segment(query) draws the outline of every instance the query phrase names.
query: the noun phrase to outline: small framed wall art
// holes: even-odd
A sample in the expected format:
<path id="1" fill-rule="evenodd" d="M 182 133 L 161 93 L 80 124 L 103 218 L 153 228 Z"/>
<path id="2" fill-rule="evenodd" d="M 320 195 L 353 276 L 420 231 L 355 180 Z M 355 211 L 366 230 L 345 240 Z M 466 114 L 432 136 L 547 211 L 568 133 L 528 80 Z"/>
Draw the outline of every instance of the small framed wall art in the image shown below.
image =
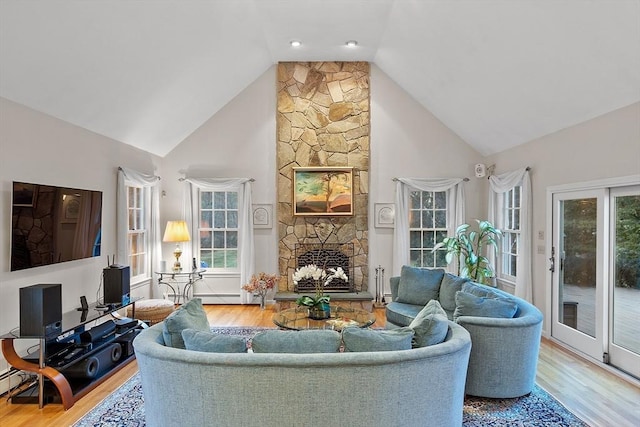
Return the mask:
<path id="1" fill-rule="evenodd" d="M 374 203 L 375 225 L 376 228 L 393 228 L 395 220 L 395 207 L 393 203 Z"/>
<path id="2" fill-rule="evenodd" d="M 254 228 L 272 228 L 273 209 L 273 205 L 269 204 L 252 204 L 252 212 L 253 224 Z"/>
<path id="3" fill-rule="evenodd" d="M 293 167 L 293 216 L 353 216 L 353 167 Z"/>

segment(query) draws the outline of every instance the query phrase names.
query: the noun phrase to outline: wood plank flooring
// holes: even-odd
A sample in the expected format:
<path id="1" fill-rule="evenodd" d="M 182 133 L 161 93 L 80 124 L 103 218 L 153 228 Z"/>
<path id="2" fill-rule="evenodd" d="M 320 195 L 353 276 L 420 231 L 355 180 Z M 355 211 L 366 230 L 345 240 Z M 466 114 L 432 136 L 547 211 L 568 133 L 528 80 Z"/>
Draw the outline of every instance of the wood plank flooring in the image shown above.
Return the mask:
<path id="1" fill-rule="evenodd" d="M 640 387 L 617 376 L 606 370 L 567 351 L 553 342 L 543 339 L 538 366 L 537 382 L 568 408 L 591 426 L 614 427 L 640 426 Z M 79 401 L 69 411 L 64 411 L 61 405 L 51 404 L 41 409 L 31 404 L 20 405 L 7 402 L 6 397 L 0 403 L 0 426 L 23 427 L 70 426 L 101 401 L 137 371 L 137 365 L 134 361 Z M 211 305 L 206 307 L 209 321 L 212 326 L 274 326 L 271 320 L 273 313 L 272 307 L 262 310 L 257 306 L 224 305 Z M 377 321 L 373 327 L 385 327 L 384 309 L 376 309 Z"/>

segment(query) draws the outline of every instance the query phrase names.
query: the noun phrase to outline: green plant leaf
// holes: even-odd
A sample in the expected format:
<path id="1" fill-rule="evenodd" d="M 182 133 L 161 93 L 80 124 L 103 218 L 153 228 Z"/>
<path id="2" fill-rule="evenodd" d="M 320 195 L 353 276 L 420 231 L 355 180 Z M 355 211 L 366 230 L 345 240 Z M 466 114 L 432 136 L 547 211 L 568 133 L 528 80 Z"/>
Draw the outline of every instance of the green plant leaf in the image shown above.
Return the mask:
<path id="1" fill-rule="evenodd" d="M 304 295 L 295 300 L 297 305 L 298 305 L 311 307 L 315 305 L 315 301 L 312 297 Z"/>
<path id="2" fill-rule="evenodd" d="M 470 226 L 471 225 L 464 223 L 466 224 L 462 224 L 456 228 L 455 234 L 458 235 L 463 235 Z"/>

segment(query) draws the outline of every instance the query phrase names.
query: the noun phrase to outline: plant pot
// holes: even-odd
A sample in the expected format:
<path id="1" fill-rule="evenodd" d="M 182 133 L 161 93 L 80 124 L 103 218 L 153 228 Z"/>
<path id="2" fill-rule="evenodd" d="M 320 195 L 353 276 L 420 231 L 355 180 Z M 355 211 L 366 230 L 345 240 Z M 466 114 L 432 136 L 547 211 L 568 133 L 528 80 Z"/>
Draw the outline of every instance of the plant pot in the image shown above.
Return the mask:
<path id="1" fill-rule="evenodd" d="M 330 318 L 330 307 L 328 303 L 322 303 L 315 306 L 309 308 L 309 318 L 316 320 L 326 319 Z"/>

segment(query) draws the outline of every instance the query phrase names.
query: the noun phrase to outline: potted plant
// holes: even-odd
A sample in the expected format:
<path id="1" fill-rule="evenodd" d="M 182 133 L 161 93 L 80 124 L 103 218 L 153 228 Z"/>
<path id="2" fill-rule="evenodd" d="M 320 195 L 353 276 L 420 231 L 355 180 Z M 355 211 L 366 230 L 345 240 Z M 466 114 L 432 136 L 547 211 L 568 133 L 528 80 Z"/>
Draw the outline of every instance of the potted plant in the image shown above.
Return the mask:
<path id="1" fill-rule="evenodd" d="M 474 230 L 469 231 L 470 225 L 465 223 L 461 225 L 457 228 L 454 236 L 443 239 L 443 241 L 435 246 L 434 250 L 445 247 L 446 253 L 446 260 L 449 265 L 454 259 L 458 259 L 458 275 L 461 277 L 466 277 L 478 283 L 488 284 L 489 280 L 495 277 L 494 269 L 491 265 L 488 258 L 483 255 L 483 249 L 492 250 L 497 254 L 498 246 L 497 242 L 501 238 L 502 234 L 500 230 L 495 228 L 489 221 L 483 221 L 477 220 L 479 231 Z"/>
<path id="2" fill-rule="evenodd" d="M 296 286 L 300 280 L 307 279 L 313 279 L 315 287 L 315 296 L 304 295 L 298 298 L 295 302 L 300 306 L 304 306 L 309 307 L 309 317 L 315 319 L 325 319 L 330 317 L 330 309 L 329 305 L 330 295 L 324 295 L 324 287 L 328 285 L 334 278 L 339 278 L 348 282 L 348 277 L 341 267 L 328 269 L 329 274 L 323 269 L 314 264 L 297 268 L 293 275 L 293 281 Z"/>

